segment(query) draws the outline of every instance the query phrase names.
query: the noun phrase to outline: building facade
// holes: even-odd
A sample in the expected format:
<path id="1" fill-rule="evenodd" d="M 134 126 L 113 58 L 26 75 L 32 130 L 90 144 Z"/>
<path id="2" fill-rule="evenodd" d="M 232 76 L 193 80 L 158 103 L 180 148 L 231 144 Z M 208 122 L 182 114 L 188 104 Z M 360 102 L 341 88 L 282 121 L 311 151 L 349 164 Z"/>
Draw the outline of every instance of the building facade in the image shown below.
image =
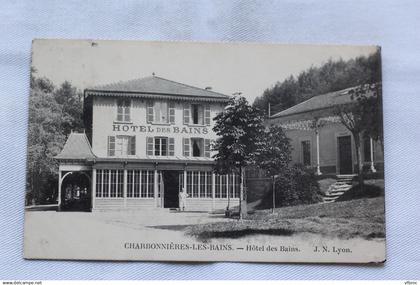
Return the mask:
<path id="1" fill-rule="evenodd" d="M 350 131 L 342 124 L 340 119 L 336 112 L 337 106 L 351 103 L 349 89 L 338 91 L 316 96 L 272 116 L 268 121 L 268 125 L 279 125 L 285 130 L 287 137 L 291 139 L 292 153 L 292 161 L 295 163 L 300 163 L 310 168 L 313 168 L 318 175 L 327 174 L 347 175 L 357 173 L 357 160 L 354 139 Z M 383 171 L 383 151 L 381 143 L 370 138 L 364 138 L 361 148 L 362 158 L 364 170 L 370 172 Z"/>
<path id="2" fill-rule="evenodd" d="M 229 96 L 215 92 L 209 88 L 201 89 L 155 76 L 96 87 L 84 90 L 84 113 L 85 133 L 71 133 L 62 151 L 56 158 L 59 162 L 59 203 L 63 209 L 67 205 L 77 204 L 88 210 L 179 208 L 179 193 L 184 187 L 188 195 L 185 210 L 192 211 L 215 211 L 239 204 L 239 176 L 234 174 L 224 175 L 216 175 L 213 170 L 211 143 L 217 138 L 213 131 L 213 118 L 226 106 Z"/>

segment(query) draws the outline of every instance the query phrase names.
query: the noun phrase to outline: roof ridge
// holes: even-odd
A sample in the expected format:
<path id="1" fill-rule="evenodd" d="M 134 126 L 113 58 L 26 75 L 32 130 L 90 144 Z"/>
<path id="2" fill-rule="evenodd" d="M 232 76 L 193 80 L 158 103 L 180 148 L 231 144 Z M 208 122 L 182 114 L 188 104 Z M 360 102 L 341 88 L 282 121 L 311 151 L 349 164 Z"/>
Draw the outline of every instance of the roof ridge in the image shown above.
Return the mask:
<path id="1" fill-rule="evenodd" d="M 198 87 L 183 83 L 179 82 L 169 79 L 154 75 L 155 76 L 148 76 L 150 77 L 154 77 L 170 82 L 178 84 L 192 88 L 200 90 L 205 90 L 205 91 L 221 95 L 228 96 L 230 96 L 222 93 L 216 92 L 212 90 L 207 89 Z"/>
<path id="2" fill-rule="evenodd" d="M 350 87 L 343 89 L 338 90 L 316 95 L 306 100 L 294 105 L 275 114 L 269 117 L 271 118 L 275 118 L 279 116 L 282 113 L 290 109 L 308 102 L 312 100 L 316 100 L 317 97 L 324 96 L 329 94 L 336 93 L 340 95 L 344 95 L 348 93 L 349 92 L 345 93 L 344 92 L 348 91 L 357 87 L 361 85 L 355 85 L 357 86 Z M 344 93 L 344 94 L 340 94 L 342 93 Z"/>

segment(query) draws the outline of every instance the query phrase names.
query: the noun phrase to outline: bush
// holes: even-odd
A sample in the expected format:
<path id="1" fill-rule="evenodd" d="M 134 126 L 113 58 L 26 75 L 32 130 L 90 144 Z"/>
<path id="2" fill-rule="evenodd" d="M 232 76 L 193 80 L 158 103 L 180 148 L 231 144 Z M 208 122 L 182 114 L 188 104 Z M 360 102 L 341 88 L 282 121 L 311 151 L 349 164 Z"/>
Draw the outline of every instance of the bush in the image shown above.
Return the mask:
<path id="1" fill-rule="evenodd" d="M 275 188 L 276 207 L 281 207 L 316 203 L 322 201 L 322 197 L 317 179 L 314 173 L 301 165 L 294 165 L 294 166 L 283 169 L 276 179 Z M 272 192 L 269 190 L 257 208 L 272 208 Z"/>

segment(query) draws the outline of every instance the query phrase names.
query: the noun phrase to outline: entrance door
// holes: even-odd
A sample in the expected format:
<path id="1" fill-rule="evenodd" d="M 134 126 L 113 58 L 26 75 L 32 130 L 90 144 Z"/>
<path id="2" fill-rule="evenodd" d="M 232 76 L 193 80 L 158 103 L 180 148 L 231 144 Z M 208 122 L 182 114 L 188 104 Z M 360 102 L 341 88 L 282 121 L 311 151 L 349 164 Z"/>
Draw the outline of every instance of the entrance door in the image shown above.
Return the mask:
<path id="1" fill-rule="evenodd" d="M 353 173 L 353 169 L 351 141 L 351 137 L 350 135 L 348 136 L 344 136 L 338 137 L 338 147 L 339 169 L 339 173 L 342 174 L 351 174 Z"/>
<path id="2" fill-rule="evenodd" d="M 164 197 L 163 202 L 164 208 L 179 208 L 179 195 L 178 197 L 179 191 L 179 172 L 177 171 L 163 171 L 164 193 Z"/>

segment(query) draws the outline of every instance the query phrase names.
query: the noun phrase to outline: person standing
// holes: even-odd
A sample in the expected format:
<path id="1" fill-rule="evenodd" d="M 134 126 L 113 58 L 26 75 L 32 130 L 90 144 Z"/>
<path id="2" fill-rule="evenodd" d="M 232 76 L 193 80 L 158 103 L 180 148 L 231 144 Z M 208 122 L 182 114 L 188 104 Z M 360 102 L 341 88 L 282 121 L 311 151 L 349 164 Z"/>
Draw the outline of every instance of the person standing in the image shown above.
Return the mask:
<path id="1" fill-rule="evenodd" d="M 183 187 L 181 192 L 179 194 L 179 199 L 180 211 L 185 211 L 186 203 L 186 201 L 189 196 L 186 192 L 185 189 L 185 187 Z"/>

